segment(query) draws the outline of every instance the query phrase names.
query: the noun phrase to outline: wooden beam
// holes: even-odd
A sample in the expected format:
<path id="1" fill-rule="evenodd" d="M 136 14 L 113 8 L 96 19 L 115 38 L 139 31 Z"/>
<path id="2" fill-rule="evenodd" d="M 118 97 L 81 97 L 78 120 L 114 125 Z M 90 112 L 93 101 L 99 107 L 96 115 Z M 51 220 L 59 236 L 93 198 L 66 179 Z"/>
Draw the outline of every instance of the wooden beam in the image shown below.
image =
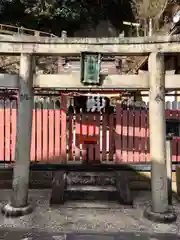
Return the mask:
<path id="1" fill-rule="evenodd" d="M 39 55 L 61 55 L 65 56 L 80 55 L 80 53 L 85 51 L 92 52 L 99 52 L 105 55 L 114 55 L 118 56 L 122 55 L 148 55 L 149 53 L 157 51 L 167 53 L 180 53 L 180 43 L 161 43 L 157 44 L 153 43 L 143 44 L 69 44 L 65 43 L 59 44 L 52 44 L 46 43 L 48 44 L 34 43 L 11 43 L 5 42 L 0 44 L 0 54 L 18 54 L 25 53 Z"/>
<path id="2" fill-rule="evenodd" d="M 142 76 L 134 75 L 112 75 L 106 76 L 108 75 L 102 75 L 103 82 L 102 86 L 96 87 L 98 86 L 87 86 L 83 85 L 80 81 L 80 74 L 78 73 L 75 73 L 71 74 L 51 75 L 49 75 L 50 76 L 52 77 L 48 78 L 48 75 L 40 75 L 36 77 L 34 84 L 34 87 L 39 87 L 46 88 L 50 83 L 52 88 L 58 88 L 60 87 L 66 89 L 66 88 L 73 89 L 90 89 L 88 88 L 94 89 L 92 88 L 99 89 L 117 89 L 119 88 L 124 89 L 128 88 L 131 89 L 135 89 L 140 87 L 143 88 L 148 88 L 148 77 L 145 75 L 141 77 Z"/>
<path id="3" fill-rule="evenodd" d="M 149 77 L 148 73 L 142 73 L 138 75 L 102 75 L 103 81 L 102 86 L 84 86 L 80 81 L 80 73 L 76 72 L 77 73 L 65 74 L 54 74 L 50 75 L 46 74 L 42 75 L 36 75 L 34 78 L 33 87 L 38 88 L 53 88 L 65 90 L 72 90 L 76 89 L 83 90 L 110 90 L 127 89 L 132 90 L 136 89 L 149 90 Z M 0 74 L 0 88 L 18 88 L 19 82 L 18 75 Z M 166 73 L 165 84 L 166 89 L 171 90 L 180 89 L 180 74 L 175 75 L 167 74 Z"/>
<path id="4" fill-rule="evenodd" d="M 146 74 L 141 75 L 143 76 L 133 75 L 102 75 L 103 81 L 103 85 L 101 86 L 87 86 L 83 85 L 80 81 L 80 73 L 76 72 L 78 73 L 64 74 L 56 74 L 48 75 L 46 74 L 42 75 L 38 75 L 34 77 L 33 87 L 42 88 L 57 88 L 65 90 L 67 89 L 69 90 L 78 89 L 82 90 L 95 89 L 100 89 L 98 90 L 105 89 L 128 89 L 135 89 L 137 88 L 148 89 L 148 75 Z M 19 82 L 18 75 L 0 74 L 0 87 L 5 88 L 18 88 L 19 84 Z"/>
<path id="5" fill-rule="evenodd" d="M 124 37 L 126 38 L 112 37 L 92 38 L 85 38 L 67 37 L 66 39 L 58 37 L 51 38 L 47 37 L 26 36 L 22 35 L 14 36 L 10 41 L 10 42 L 23 44 L 21 43 L 28 43 L 55 44 L 83 44 L 111 44 L 109 45 L 116 44 L 137 44 L 162 43 L 179 43 L 180 41 L 180 34 L 178 35 L 165 35 L 167 36 L 162 35 L 156 36 L 158 35 L 143 37 Z M 0 43 L 4 42 L 4 38 L 9 38 L 9 36 L 5 36 L 3 35 L 2 39 L 0 36 Z"/>
<path id="6" fill-rule="evenodd" d="M 69 38 L 65 39 L 61 38 L 53 38 L 35 37 L 37 36 L 29 37 L 19 36 L 12 39 L 10 38 L 5 39 L 4 37 L 0 38 L 0 54 L 14 54 L 27 53 L 39 55 L 41 54 L 46 55 L 78 55 L 82 52 L 86 51 L 95 52 L 99 52 L 103 54 L 112 55 L 147 55 L 152 52 L 178 53 L 180 53 L 180 35 L 173 36 L 155 36 L 147 37 L 125 38 Z"/>

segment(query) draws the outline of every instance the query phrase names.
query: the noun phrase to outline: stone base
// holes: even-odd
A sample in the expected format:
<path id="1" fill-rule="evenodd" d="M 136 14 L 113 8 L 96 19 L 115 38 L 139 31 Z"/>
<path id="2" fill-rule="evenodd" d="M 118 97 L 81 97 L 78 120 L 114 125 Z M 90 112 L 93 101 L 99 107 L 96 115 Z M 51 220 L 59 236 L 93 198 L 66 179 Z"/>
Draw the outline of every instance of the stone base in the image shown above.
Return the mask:
<path id="1" fill-rule="evenodd" d="M 152 212 L 152 207 L 150 206 L 146 208 L 144 212 L 144 217 L 145 217 L 149 220 L 154 221 L 152 222 L 166 223 L 170 223 L 176 221 L 177 217 L 174 211 L 170 209 L 167 212 L 163 213 L 158 213 Z"/>
<path id="2" fill-rule="evenodd" d="M 7 204 L 4 206 L 3 206 L 1 210 L 2 214 L 6 216 L 7 217 L 19 217 L 32 213 L 33 209 L 31 205 L 28 205 L 24 207 L 18 208 L 11 206 L 9 203 Z"/>
<path id="3" fill-rule="evenodd" d="M 55 171 L 53 178 L 52 185 L 52 189 L 50 203 L 51 206 L 54 205 L 64 204 L 65 191 L 66 183 L 66 172 L 64 171 Z"/>

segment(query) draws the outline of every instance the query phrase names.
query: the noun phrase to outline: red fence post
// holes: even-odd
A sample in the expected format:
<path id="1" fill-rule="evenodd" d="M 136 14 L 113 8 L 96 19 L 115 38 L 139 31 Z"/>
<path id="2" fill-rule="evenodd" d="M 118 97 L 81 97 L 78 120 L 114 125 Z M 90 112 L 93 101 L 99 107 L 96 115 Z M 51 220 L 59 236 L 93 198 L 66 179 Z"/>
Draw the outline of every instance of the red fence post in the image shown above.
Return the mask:
<path id="1" fill-rule="evenodd" d="M 15 104 L 14 103 L 14 108 L 12 108 L 11 121 L 11 154 L 12 158 L 11 161 L 14 162 L 15 156 L 15 146 L 16 134 L 16 130 L 17 114 L 17 108 L 18 108 L 17 104 L 17 100 L 13 100 Z"/>
<path id="2" fill-rule="evenodd" d="M 108 122 L 107 119 L 107 115 L 108 114 L 104 113 L 102 115 L 102 131 L 101 135 L 102 141 L 102 162 L 106 162 L 107 160 L 107 126 Z"/>
<path id="3" fill-rule="evenodd" d="M 56 109 L 55 112 L 55 117 L 54 115 L 55 119 L 55 141 L 54 145 L 55 143 L 54 150 L 55 158 L 58 159 L 59 159 L 61 151 L 61 145 L 60 147 L 61 141 L 60 137 L 61 139 L 61 109 Z M 61 101 L 59 105 L 61 106 Z"/>
<path id="4" fill-rule="evenodd" d="M 66 151 L 67 145 L 67 114 L 66 116 L 67 112 L 67 96 L 66 96 L 62 94 L 61 97 L 61 147 L 60 158 L 61 162 L 65 163 L 67 159 L 67 155 Z"/>
<path id="5" fill-rule="evenodd" d="M 128 160 L 127 158 L 128 163 L 133 162 L 134 162 L 134 109 L 129 109 L 128 112 L 128 122 L 127 120 L 128 134 L 127 138 L 128 144 Z"/>
<path id="6" fill-rule="evenodd" d="M 122 162 L 122 110 L 121 105 L 122 104 L 118 103 L 116 105 L 116 118 L 115 125 L 116 123 L 115 127 L 116 131 L 115 140 L 115 152 L 116 150 L 115 158 L 115 162 L 118 163 Z"/>
<path id="7" fill-rule="evenodd" d="M 75 130 L 75 137 L 76 135 L 75 140 L 75 161 L 80 161 L 80 151 L 81 137 L 82 133 L 81 132 L 81 118 L 80 114 L 76 114 Z"/>
<path id="8" fill-rule="evenodd" d="M 128 117 L 128 110 L 123 110 L 122 119 L 122 156 L 123 162 L 128 162 L 128 124 L 129 126 Z"/>
<path id="9" fill-rule="evenodd" d="M 87 117 L 85 113 L 82 113 L 81 116 L 81 120 L 82 118 L 81 123 L 81 128 L 80 135 L 80 139 L 82 146 L 82 161 L 85 162 L 87 161 L 87 147 L 85 143 L 84 142 L 84 137 L 88 136 L 87 135 L 87 127 L 88 129 L 87 122 L 86 117 Z"/>
<path id="10" fill-rule="evenodd" d="M 146 117 L 147 113 L 145 109 L 142 109 L 140 113 L 141 114 L 140 123 L 141 123 L 140 128 L 140 161 L 141 163 L 145 163 L 146 161 L 146 149 L 145 151 L 146 145 L 146 140 L 147 142 L 146 135 Z"/>
<path id="11" fill-rule="evenodd" d="M 112 161 L 111 162 L 114 160 L 114 156 L 115 150 L 114 152 L 115 148 L 114 150 L 115 146 L 115 134 L 114 127 L 115 129 L 114 122 L 114 113 L 111 113 L 109 116 L 109 156 L 108 161 Z"/>
<path id="12" fill-rule="evenodd" d="M 95 160 L 97 160 L 97 162 L 101 161 L 100 152 L 100 115 L 98 112 L 95 116 L 94 125 L 95 123 L 95 133 L 94 133 L 97 139 L 97 142 L 95 146 Z"/>

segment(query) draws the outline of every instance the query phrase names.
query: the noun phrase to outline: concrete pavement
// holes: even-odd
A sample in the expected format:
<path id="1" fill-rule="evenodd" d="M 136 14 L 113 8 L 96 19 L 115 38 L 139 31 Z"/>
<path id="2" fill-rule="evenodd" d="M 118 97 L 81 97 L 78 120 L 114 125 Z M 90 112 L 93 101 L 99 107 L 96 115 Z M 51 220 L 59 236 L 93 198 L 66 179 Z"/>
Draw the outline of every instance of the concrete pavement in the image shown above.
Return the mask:
<path id="1" fill-rule="evenodd" d="M 116 203 L 84 202 L 67 202 L 65 205 L 54 208 L 49 207 L 50 190 L 29 190 L 29 202 L 34 206 L 34 211 L 32 214 L 15 219 L 6 218 L 0 214 L 0 239 L 14 240 L 18 239 L 35 240 L 45 239 L 82 240 L 130 240 L 135 239 L 150 240 L 162 240 L 171 239 L 175 240 L 180 232 L 180 205 L 174 198 L 173 203 L 176 212 L 178 216 L 177 221 L 171 224 L 159 224 L 149 221 L 143 217 L 143 211 L 149 202 L 150 200 L 150 192 L 134 192 L 134 198 L 135 200 L 133 208 L 123 207 Z M 5 204 L 10 197 L 11 190 L 0 190 L 0 201 L 1 205 Z"/>
<path id="2" fill-rule="evenodd" d="M 14 231 L 6 229 L 7 230 L 1 230 L 0 233 L 0 239 L 7 240 L 137 240 L 172 240 L 180 240 L 180 236 L 179 238 L 176 234 L 153 234 L 137 232 L 124 232 L 105 234 L 107 233 L 67 233 L 69 234 L 61 233 L 56 233 L 40 232 L 37 230 L 32 230 L 31 232 L 19 231 Z"/>

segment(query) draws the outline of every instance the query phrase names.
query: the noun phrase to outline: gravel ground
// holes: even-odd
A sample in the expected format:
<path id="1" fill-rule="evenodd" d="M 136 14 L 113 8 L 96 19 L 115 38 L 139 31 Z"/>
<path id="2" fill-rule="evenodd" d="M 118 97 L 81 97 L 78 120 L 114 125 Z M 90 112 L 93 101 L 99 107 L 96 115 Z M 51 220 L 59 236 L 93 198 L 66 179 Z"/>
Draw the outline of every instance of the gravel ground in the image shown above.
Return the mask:
<path id="1" fill-rule="evenodd" d="M 159 239 L 176 239 L 174 234 L 178 235 L 180 232 L 180 205 L 174 198 L 173 205 L 178 216 L 176 222 L 171 224 L 161 224 L 153 223 L 143 217 L 143 211 L 145 207 L 150 201 L 150 192 L 135 192 L 134 195 L 135 202 L 133 208 L 129 208 L 121 206 L 116 203 L 71 202 L 64 203 L 65 205 L 54 208 L 49 207 L 50 190 L 29 190 L 29 200 L 34 207 L 34 211 L 32 214 L 16 219 L 12 219 L 6 218 L 0 215 L 0 239 L 24 239 L 28 240 L 33 239 L 52 239 L 83 240 L 85 239 L 90 240 L 98 240 L 102 239 L 106 240 L 135 239 L 150 239 L 154 240 Z M 9 190 L 0 190 L 0 199 L 1 205 L 8 201 L 11 191 Z M 85 235 L 76 235 L 75 232 L 88 233 Z M 160 234 L 164 233 L 173 235 L 153 235 L 155 233 Z M 98 235 L 98 234 L 107 233 L 111 235 Z M 93 235 L 89 233 L 96 233 L 97 235 Z M 14 238 L 17 233 L 18 237 Z M 64 233 L 69 234 L 65 236 Z"/>

